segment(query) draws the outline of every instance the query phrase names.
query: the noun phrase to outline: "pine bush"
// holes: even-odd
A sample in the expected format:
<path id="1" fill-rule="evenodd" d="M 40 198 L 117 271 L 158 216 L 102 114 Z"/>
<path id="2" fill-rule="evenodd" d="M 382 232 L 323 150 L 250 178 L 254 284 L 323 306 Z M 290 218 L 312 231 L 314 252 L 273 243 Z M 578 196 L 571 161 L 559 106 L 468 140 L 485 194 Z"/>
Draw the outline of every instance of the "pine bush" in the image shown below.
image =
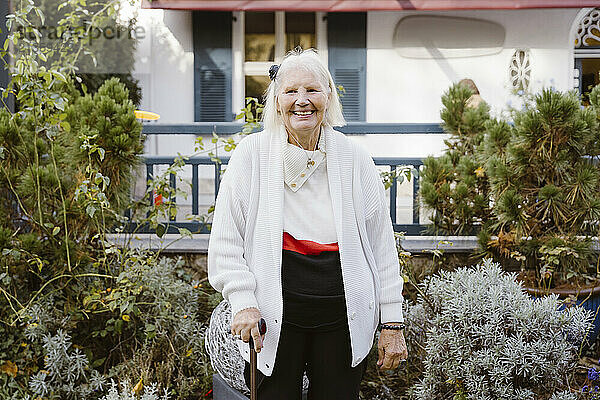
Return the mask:
<path id="1" fill-rule="evenodd" d="M 536 278 L 543 287 L 552 286 L 558 281 L 572 280 L 587 273 L 591 262 L 591 242 L 589 237 L 597 234 L 597 223 L 600 217 L 600 172 L 594 159 L 600 151 L 598 140 L 599 129 L 597 113 L 599 88 L 594 88 L 592 107 L 583 107 L 576 94 L 545 89 L 521 110 L 514 112 L 512 126 L 504 121 L 493 121 L 489 123 L 483 146 L 483 154 L 486 159 L 485 169 L 489 179 L 494 214 L 496 218 L 492 231 L 498 238 L 494 239 L 489 235 L 480 238 L 480 243 L 491 254 L 519 261 L 524 268 L 537 271 Z"/>
<path id="2" fill-rule="evenodd" d="M 489 119 L 489 108 L 484 101 L 475 107 L 469 104 L 469 100 L 473 94 L 469 88 L 455 83 L 442 97 L 443 108 L 441 114 L 443 130 L 451 136 L 445 141 L 446 153 L 439 158 L 431 157 L 426 158 L 421 172 L 420 195 L 426 207 L 432 210 L 432 233 L 449 235 L 470 234 L 475 229 L 480 229 L 482 225 L 487 225 L 490 219 L 488 184 L 482 162 L 478 157 L 479 149 L 484 136 L 486 123 Z"/>

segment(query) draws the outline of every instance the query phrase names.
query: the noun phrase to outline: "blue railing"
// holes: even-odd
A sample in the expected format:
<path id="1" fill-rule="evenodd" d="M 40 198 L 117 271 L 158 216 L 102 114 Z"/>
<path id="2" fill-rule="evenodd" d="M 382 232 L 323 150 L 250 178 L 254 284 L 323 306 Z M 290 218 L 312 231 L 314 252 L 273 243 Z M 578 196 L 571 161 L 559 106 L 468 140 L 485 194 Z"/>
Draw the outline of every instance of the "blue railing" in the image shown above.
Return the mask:
<path id="1" fill-rule="evenodd" d="M 185 124 L 168 124 L 148 123 L 143 126 L 143 133 L 147 135 L 209 135 L 214 132 L 220 135 L 229 135 L 238 133 L 242 130 L 240 123 L 232 122 L 196 122 Z M 392 123 L 379 123 L 349 122 L 346 126 L 335 129 L 347 135 L 391 134 L 393 135 L 406 134 L 440 134 L 444 133 L 442 127 L 438 124 L 404 123 L 406 124 Z"/>
<path id="2" fill-rule="evenodd" d="M 397 195 L 398 183 L 396 179 L 392 180 L 389 199 L 390 203 L 390 215 L 395 231 L 404 232 L 408 235 L 421 235 L 425 233 L 426 225 L 421 224 L 420 217 L 418 196 L 419 188 L 419 170 L 424 160 L 416 158 L 383 158 L 377 157 L 373 159 L 377 166 L 387 166 L 392 173 L 402 166 L 412 166 L 412 224 L 397 224 Z M 220 135 L 228 135 L 240 132 L 240 125 L 236 123 L 213 123 L 174 124 L 170 125 L 160 124 L 149 124 L 144 126 L 143 133 L 150 135 L 206 135 L 214 132 Z M 439 134 L 444 132 L 438 124 L 394 124 L 350 123 L 339 130 L 347 134 L 424 134 Z M 220 157 L 220 164 L 207 157 L 195 157 L 185 160 L 185 164 L 191 166 L 191 216 L 198 216 L 200 207 L 199 178 L 199 166 L 212 164 L 214 172 L 214 198 L 219 190 L 221 164 L 227 165 L 230 157 Z M 171 216 L 167 226 L 166 233 L 179 233 L 178 228 L 185 228 L 194 233 L 209 233 L 209 227 L 199 221 L 177 221 L 175 216 Z M 154 177 L 156 166 L 169 166 L 175 161 L 175 157 L 153 156 L 144 158 L 146 169 L 146 183 Z M 147 233 L 153 232 L 148 226 L 136 226 L 136 232 Z M 176 176 L 170 175 L 170 186 L 175 189 L 177 184 Z"/>
<path id="3" fill-rule="evenodd" d="M 375 164 L 379 166 L 389 166 L 389 172 L 395 172 L 399 166 L 412 166 L 411 176 L 411 182 L 413 186 L 413 201 L 412 224 L 398 224 L 396 212 L 397 192 L 398 184 L 397 180 L 393 178 L 390 188 L 390 215 L 395 231 L 404 232 L 408 235 L 422 235 L 426 227 L 420 224 L 420 216 L 418 204 L 419 176 L 419 168 L 423 163 L 421 159 L 397 158 L 374 158 Z M 185 160 L 185 165 L 190 165 L 192 170 L 191 183 L 191 216 L 199 216 L 199 173 L 198 169 L 200 165 L 212 165 L 214 170 L 214 188 L 215 200 L 219 190 L 220 176 L 220 164 L 215 162 L 208 157 L 196 157 Z M 177 233 L 179 227 L 188 229 L 193 233 L 209 233 L 208 227 L 198 221 L 177 221 L 175 216 L 170 216 L 167 233 Z M 175 161 L 175 157 L 146 157 L 145 161 L 146 167 L 146 182 L 154 178 L 154 167 L 158 165 L 169 166 Z M 171 174 L 170 179 L 170 185 L 173 189 L 177 188 L 177 181 L 175 176 Z M 149 227 L 138 227 L 137 232 L 144 233 L 153 232 Z M 224 166 L 228 163 L 230 157 L 219 158 Z M 171 200 L 176 203 L 176 199 Z"/>

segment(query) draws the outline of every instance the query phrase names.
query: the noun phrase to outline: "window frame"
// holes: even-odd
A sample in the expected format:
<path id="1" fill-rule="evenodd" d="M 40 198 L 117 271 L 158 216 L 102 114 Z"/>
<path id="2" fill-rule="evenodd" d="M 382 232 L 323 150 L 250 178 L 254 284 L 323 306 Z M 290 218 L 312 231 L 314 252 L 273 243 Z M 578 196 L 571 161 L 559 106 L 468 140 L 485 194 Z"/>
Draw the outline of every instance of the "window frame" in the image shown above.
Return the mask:
<path id="1" fill-rule="evenodd" d="M 573 47 L 573 40 L 577 30 L 583 19 L 596 9 L 592 7 L 590 8 L 584 8 L 580 10 L 572 25 L 570 35 L 570 40 L 573 64 L 572 85 L 573 88 L 578 90 L 579 96 L 583 95 L 583 89 L 582 74 L 583 70 L 582 63 L 582 59 L 600 58 L 600 46 L 585 46 L 578 48 Z"/>
<path id="2" fill-rule="evenodd" d="M 245 107 L 245 80 L 246 76 L 268 76 L 268 71 L 273 62 L 269 61 L 265 62 L 259 61 L 245 61 L 245 11 L 233 11 L 232 42 L 233 61 L 232 70 L 232 106 L 234 114 L 238 114 L 241 109 Z M 319 49 L 319 56 L 326 66 L 328 65 L 327 42 L 327 24 L 326 17 L 327 13 L 323 12 L 315 12 L 315 40 L 317 49 Z M 285 11 L 275 11 L 275 64 L 279 64 L 282 60 L 285 54 Z"/>

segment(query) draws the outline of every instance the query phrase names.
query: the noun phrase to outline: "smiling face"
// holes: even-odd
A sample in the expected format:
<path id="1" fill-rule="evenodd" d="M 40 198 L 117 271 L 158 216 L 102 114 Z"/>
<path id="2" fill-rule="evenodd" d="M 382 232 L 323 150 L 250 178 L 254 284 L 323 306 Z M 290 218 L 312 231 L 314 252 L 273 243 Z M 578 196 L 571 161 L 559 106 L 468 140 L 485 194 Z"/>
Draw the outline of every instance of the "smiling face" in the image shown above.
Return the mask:
<path id="1" fill-rule="evenodd" d="M 311 143 L 317 137 L 327 109 L 329 96 L 329 92 L 314 74 L 304 69 L 299 68 L 287 72 L 280 85 L 277 97 L 277 109 L 281 116 L 285 127 L 288 132 L 295 135 L 304 144 L 310 139 Z"/>

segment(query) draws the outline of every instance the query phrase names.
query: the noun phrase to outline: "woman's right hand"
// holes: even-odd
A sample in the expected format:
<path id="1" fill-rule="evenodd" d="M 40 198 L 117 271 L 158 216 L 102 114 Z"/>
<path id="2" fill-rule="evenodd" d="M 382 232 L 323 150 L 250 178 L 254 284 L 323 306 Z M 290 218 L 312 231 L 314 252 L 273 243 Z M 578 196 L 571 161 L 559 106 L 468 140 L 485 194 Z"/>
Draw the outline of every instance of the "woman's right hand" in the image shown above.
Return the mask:
<path id="1" fill-rule="evenodd" d="M 231 324 L 231 333 L 234 335 L 240 335 L 242 340 L 248 343 L 251 336 L 253 338 L 255 350 L 258 354 L 263 346 L 263 341 L 264 335 L 260 335 L 258 327 L 258 323 L 261 318 L 260 311 L 256 308 L 247 308 L 236 313 Z"/>

